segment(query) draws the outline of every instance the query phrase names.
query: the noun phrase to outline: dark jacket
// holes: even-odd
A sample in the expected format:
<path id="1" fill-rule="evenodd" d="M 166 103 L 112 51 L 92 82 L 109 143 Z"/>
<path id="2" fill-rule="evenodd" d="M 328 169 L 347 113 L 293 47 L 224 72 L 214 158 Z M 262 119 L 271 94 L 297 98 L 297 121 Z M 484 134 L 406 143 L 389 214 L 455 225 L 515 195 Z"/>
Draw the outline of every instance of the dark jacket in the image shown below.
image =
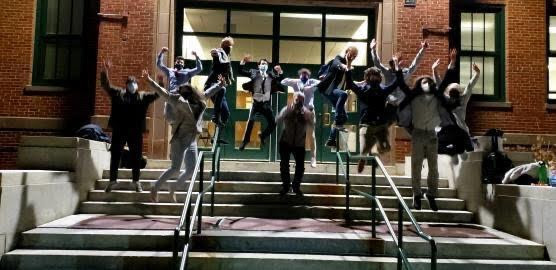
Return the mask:
<path id="1" fill-rule="evenodd" d="M 335 87 L 332 89 L 341 88 L 340 84 L 344 75 L 344 74 L 348 75 L 346 71 L 341 68 L 341 64 L 347 64 L 347 60 L 342 56 L 338 55 L 326 65 L 322 66 L 318 73 L 319 80 L 323 76 L 324 76 L 317 88 L 319 92 L 324 93 L 330 88 L 331 84 Z M 347 77 L 346 80 L 347 83 Z"/>
<path id="2" fill-rule="evenodd" d="M 211 71 L 205 83 L 205 89 L 209 88 L 214 83 L 218 82 L 218 75 L 223 75 L 224 78 L 226 78 L 228 84 L 232 83 L 233 73 L 230 56 L 226 54 L 226 52 L 221 48 L 216 49 L 217 54 L 212 56 L 212 64 Z"/>
<path id="3" fill-rule="evenodd" d="M 351 77 L 351 70 L 347 74 L 347 87 L 353 91 L 357 96 L 360 102 L 360 124 L 379 125 L 386 124 L 389 119 L 389 114 L 386 110 L 387 97 L 398 87 L 397 80 L 390 85 L 385 87 L 381 86 L 380 83 L 375 84 L 371 84 L 364 82 L 361 86 L 354 83 Z"/>
<path id="4" fill-rule="evenodd" d="M 128 93 L 125 89 L 111 85 L 108 76 L 105 72 L 101 72 L 101 85 L 111 98 L 111 114 L 109 120 L 108 126 L 113 129 L 128 130 L 143 132 L 146 128 L 146 117 L 149 105 L 159 97 L 155 92 L 137 92 L 133 94 Z"/>
<path id="5" fill-rule="evenodd" d="M 314 114 L 305 107 L 302 107 L 301 110 L 296 110 L 288 105 L 282 109 L 276 118 L 276 122 L 285 124 L 280 138 L 280 142 L 285 144 L 291 147 L 300 147 L 304 148 L 305 146 L 307 128 L 310 126 L 314 126 Z"/>
<path id="6" fill-rule="evenodd" d="M 241 85 L 243 89 L 252 93 L 254 92 L 254 82 L 256 81 L 257 77 L 261 76 L 259 69 L 246 69 L 244 65 L 240 65 L 239 74 L 250 78 L 251 80 Z M 271 84 L 271 93 L 280 92 L 284 92 L 288 91 L 281 85 L 281 82 L 284 78 L 283 74 L 277 74 L 273 71 L 268 70 L 267 73 L 268 77 L 272 79 Z"/>

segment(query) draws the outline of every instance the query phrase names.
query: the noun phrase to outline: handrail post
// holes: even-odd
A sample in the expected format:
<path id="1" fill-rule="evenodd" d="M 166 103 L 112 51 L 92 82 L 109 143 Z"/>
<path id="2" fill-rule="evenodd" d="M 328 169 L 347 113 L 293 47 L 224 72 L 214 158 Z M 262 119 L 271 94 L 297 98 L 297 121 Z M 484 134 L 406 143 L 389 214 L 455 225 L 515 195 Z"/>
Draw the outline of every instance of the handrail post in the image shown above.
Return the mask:
<path id="1" fill-rule="evenodd" d="M 173 260 L 174 268 L 180 267 L 179 266 L 178 258 L 179 242 L 179 237 L 180 229 L 179 231 L 177 227 L 174 231 L 173 251 Z"/>
<path id="2" fill-rule="evenodd" d="M 336 139 L 336 184 L 339 184 L 339 166 L 340 160 L 339 153 L 339 149 L 340 137 L 338 132 Z"/>
<path id="3" fill-rule="evenodd" d="M 204 187 L 203 183 L 204 173 L 204 154 L 201 158 L 200 169 L 199 192 L 197 196 L 199 197 L 198 201 L 200 205 L 196 206 L 198 207 L 198 211 L 197 232 L 199 234 L 201 233 L 202 221 L 202 215 L 203 199 L 203 195 L 202 195 Z"/>
<path id="4" fill-rule="evenodd" d="M 376 222 L 377 224 L 376 216 L 376 168 L 377 164 L 376 159 L 372 159 L 372 179 L 371 194 L 375 200 L 371 200 L 372 206 L 371 210 L 372 220 L 372 237 L 376 239 Z"/>
<path id="5" fill-rule="evenodd" d="M 397 268 L 398 270 L 402 270 L 403 261 L 402 260 L 403 240 L 403 207 L 402 202 L 398 202 L 398 264 Z"/>
<path id="6" fill-rule="evenodd" d="M 211 207 L 210 214 L 212 218 L 214 215 L 214 199 L 215 193 L 214 195 L 215 190 L 216 174 L 216 159 L 218 158 L 219 154 L 219 147 L 217 144 L 216 149 L 217 150 L 213 153 L 212 158 L 212 166 L 211 175 L 211 183 L 210 181 L 211 187 Z M 214 182 L 213 180 L 214 178 Z"/>
<path id="7" fill-rule="evenodd" d="M 346 154 L 346 205 L 345 214 L 344 212 L 346 223 L 350 224 L 349 223 L 351 222 L 350 211 L 350 199 L 351 183 L 349 177 L 350 158 L 348 154 L 350 153 Z"/>

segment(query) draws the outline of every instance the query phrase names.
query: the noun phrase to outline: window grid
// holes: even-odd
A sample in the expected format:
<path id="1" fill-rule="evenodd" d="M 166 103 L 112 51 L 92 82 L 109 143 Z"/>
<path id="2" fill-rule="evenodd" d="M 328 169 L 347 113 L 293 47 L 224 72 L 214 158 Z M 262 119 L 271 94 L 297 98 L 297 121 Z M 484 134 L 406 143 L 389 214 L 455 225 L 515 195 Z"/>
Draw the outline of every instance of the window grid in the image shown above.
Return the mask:
<path id="1" fill-rule="evenodd" d="M 556 104 L 556 11 L 552 3 L 550 3 L 548 8 L 549 12 L 548 21 L 547 19 L 548 27 L 548 34 L 547 32 L 548 40 L 547 46 L 548 64 L 548 86 L 547 97 L 548 103 L 552 104 Z"/>

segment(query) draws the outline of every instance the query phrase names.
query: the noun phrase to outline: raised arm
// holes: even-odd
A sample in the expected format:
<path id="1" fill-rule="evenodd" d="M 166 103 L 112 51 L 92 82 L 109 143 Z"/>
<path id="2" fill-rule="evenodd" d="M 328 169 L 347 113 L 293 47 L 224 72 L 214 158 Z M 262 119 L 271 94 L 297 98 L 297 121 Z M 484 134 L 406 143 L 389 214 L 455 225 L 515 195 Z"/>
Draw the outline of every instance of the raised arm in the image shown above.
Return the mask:
<path id="1" fill-rule="evenodd" d="M 374 66 L 378 68 L 383 72 L 389 71 L 388 70 L 388 68 L 381 63 L 381 60 L 377 53 L 376 49 L 377 43 L 375 39 L 373 39 L 370 44 L 371 54 Z"/>
<path id="2" fill-rule="evenodd" d="M 191 77 L 192 77 L 198 74 L 202 71 L 203 68 L 201 60 L 195 51 L 193 51 L 192 54 L 196 59 L 196 64 L 195 68 L 189 69 L 184 69 L 184 72 L 188 73 Z"/>
<path id="3" fill-rule="evenodd" d="M 432 68 L 433 79 L 436 85 L 440 85 L 440 84 L 442 81 L 442 79 L 439 74 L 438 69 L 441 60 L 439 59 L 438 59 L 433 63 Z"/>
<path id="4" fill-rule="evenodd" d="M 170 69 L 167 67 L 165 65 L 163 59 L 164 61 L 164 54 L 169 51 L 167 47 L 163 47 L 158 55 L 156 63 L 158 68 L 168 77 L 170 73 Z"/>
<path id="5" fill-rule="evenodd" d="M 467 104 L 472 94 L 472 90 L 477 82 L 479 80 L 481 71 L 479 67 L 476 63 L 473 63 L 473 74 L 471 79 L 466 87 L 463 92 L 462 97 L 463 104 Z"/>
<path id="6" fill-rule="evenodd" d="M 106 62 L 104 60 L 103 65 L 101 72 L 101 79 L 100 77 L 101 83 L 101 87 L 107 92 L 109 96 L 113 96 L 117 95 L 120 91 L 120 89 L 111 85 L 109 78 L 108 72 L 112 65 L 110 61 Z"/>
<path id="7" fill-rule="evenodd" d="M 239 70 L 238 72 L 241 76 L 250 77 L 251 77 L 251 74 L 250 69 L 249 69 L 245 67 L 246 63 L 250 62 L 251 60 L 251 56 L 248 54 L 244 56 L 244 57 L 241 61 L 239 66 Z"/>
<path id="8" fill-rule="evenodd" d="M 290 87 L 295 87 L 297 84 L 299 79 L 285 78 L 281 81 L 281 83 L 282 85 Z"/>
<path id="9" fill-rule="evenodd" d="M 408 69 L 407 75 L 410 76 L 416 71 L 423 57 L 426 50 L 429 46 L 427 40 L 423 40 L 425 41 L 421 42 L 421 48 L 412 62 Z"/>
<path id="10" fill-rule="evenodd" d="M 143 70 L 143 77 L 146 77 L 149 85 L 158 95 L 167 100 L 168 100 L 170 95 L 168 91 L 164 88 L 162 87 L 155 81 L 150 77 L 148 72 L 145 68 L 145 70 Z"/>

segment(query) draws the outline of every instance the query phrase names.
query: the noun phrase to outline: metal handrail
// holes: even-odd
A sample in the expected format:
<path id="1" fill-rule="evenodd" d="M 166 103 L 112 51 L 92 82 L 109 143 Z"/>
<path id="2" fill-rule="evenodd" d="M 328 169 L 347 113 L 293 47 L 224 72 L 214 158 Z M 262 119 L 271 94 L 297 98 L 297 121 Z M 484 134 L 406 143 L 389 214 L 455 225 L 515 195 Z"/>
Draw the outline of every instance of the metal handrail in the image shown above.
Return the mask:
<path id="1" fill-rule="evenodd" d="M 194 172 L 191 179 L 184 204 L 181 216 L 178 224 L 174 230 L 173 261 L 177 269 L 182 270 L 186 269 L 188 261 L 188 257 L 192 241 L 192 235 L 195 228 L 195 218 L 197 218 L 197 234 L 200 234 L 202 230 L 202 211 L 203 197 L 209 190 L 211 193 L 211 217 L 214 213 L 214 193 L 215 181 L 219 181 L 220 171 L 220 154 L 221 148 L 219 140 L 220 134 L 220 127 L 217 127 L 213 141 L 213 145 L 210 151 L 200 151 L 198 157 Z M 204 167 L 204 160 L 207 155 L 212 155 L 212 167 L 210 175 L 210 185 L 203 189 Z M 195 180 L 199 173 L 199 190 L 193 209 L 191 204 Z M 186 232 L 181 257 L 178 263 L 180 240 L 180 234 L 182 230 Z"/>
<path id="2" fill-rule="evenodd" d="M 406 269 L 413 269 L 409 263 L 407 255 L 403 246 L 403 215 L 405 211 L 412 225 L 415 229 L 418 236 L 428 242 L 431 248 L 431 270 L 437 270 L 437 249 L 435 240 L 423 231 L 404 200 L 394 182 L 378 156 L 352 156 L 347 145 L 347 141 L 344 137 L 345 146 L 344 147 L 345 151 L 340 151 L 340 138 L 345 135 L 340 131 L 337 138 L 336 155 L 336 181 L 338 184 L 341 169 L 346 184 L 346 209 L 344 214 L 346 221 L 350 221 L 349 209 L 350 205 L 350 198 L 351 191 L 371 200 L 372 205 L 371 210 L 372 221 L 371 225 L 372 229 L 372 237 L 376 239 L 376 224 L 377 222 L 376 209 L 377 206 L 396 245 L 398 254 L 398 262 L 397 269 L 401 270 L 405 264 Z M 379 199 L 376 195 L 376 171 L 377 167 L 381 170 L 388 183 L 394 192 L 398 202 L 398 232 L 397 236 L 387 215 Z M 371 194 L 352 188 L 349 178 L 349 167 L 351 159 L 359 159 L 370 160 L 372 165 L 371 180 Z M 342 160 L 342 153 L 345 154 L 346 162 Z"/>

